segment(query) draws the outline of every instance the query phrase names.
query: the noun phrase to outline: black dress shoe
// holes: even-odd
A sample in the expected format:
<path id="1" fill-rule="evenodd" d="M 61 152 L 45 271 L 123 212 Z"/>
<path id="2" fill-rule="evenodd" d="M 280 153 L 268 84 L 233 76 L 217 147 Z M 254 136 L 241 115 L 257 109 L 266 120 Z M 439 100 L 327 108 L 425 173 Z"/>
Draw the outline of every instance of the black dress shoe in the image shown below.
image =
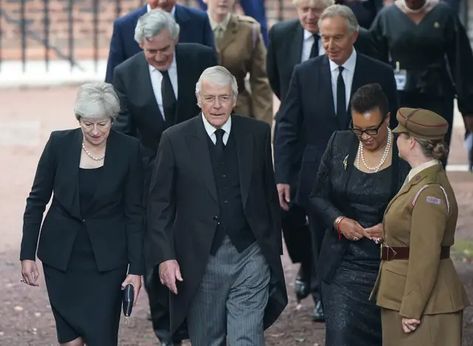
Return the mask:
<path id="1" fill-rule="evenodd" d="M 325 320 L 323 308 L 322 304 L 320 300 L 319 299 L 315 305 L 312 316 L 312 320 L 316 322 L 325 322 Z"/>
<path id="2" fill-rule="evenodd" d="M 294 288 L 296 297 L 298 303 L 300 303 L 300 301 L 308 296 L 310 292 L 310 276 L 309 278 L 305 277 L 303 268 L 301 266 L 296 277 Z"/>

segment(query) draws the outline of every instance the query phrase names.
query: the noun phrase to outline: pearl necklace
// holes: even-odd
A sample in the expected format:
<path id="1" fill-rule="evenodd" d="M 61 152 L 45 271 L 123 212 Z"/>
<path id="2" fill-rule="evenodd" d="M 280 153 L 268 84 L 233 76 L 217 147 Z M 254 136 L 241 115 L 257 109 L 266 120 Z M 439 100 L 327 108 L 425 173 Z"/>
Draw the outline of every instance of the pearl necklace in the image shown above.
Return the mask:
<path id="1" fill-rule="evenodd" d="M 86 149 L 84 142 L 82 142 L 82 148 L 84 152 L 85 152 L 88 157 L 95 161 L 100 161 L 104 160 L 105 154 L 103 156 L 99 157 L 95 156 L 90 152 Z"/>
<path id="2" fill-rule="evenodd" d="M 392 145 L 392 133 L 390 129 L 388 127 L 388 136 L 386 145 L 384 149 L 384 151 L 379 163 L 374 167 L 369 167 L 366 162 L 364 155 L 364 150 L 362 142 L 360 140 L 359 144 L 357 160 L 357 166 L 360 167 L 360 158 L 365 168 L 374 173 L 378 172 L 381 167 L 382 167 L 386 160 Z"/>

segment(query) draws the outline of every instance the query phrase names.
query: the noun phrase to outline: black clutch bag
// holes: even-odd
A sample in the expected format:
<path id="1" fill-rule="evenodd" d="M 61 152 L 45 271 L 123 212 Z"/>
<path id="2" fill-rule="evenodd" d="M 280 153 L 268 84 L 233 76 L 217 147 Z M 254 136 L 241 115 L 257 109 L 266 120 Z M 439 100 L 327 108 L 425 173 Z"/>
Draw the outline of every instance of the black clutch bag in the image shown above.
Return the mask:
<path id="1" fill-rule="evenodd" d="M 124 316 L 128 317 L 131 315 L 134 301 L 134 286 L 131 284 L 127 284 L 129 285 L 126 285 L 122 292 L 122 300 L 123 312 Z"/>

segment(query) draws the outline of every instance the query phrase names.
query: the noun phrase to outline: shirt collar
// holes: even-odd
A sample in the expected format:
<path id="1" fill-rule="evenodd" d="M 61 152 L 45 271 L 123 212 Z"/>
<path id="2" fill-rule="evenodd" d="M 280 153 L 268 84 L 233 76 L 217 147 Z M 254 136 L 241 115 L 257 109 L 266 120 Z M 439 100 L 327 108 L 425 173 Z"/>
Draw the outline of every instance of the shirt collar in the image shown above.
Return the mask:
<path id="1" fill-rule="evenodd" d="M 217 129 L 208 122 L 208 121 L 202 113 L 201 115 L 204 125 L 206 131 L 209 137 L 211 137 Z M 231 130 L 231 116 L 230 116 L 227 121 L 221 128 L 222 129 L 229 135 Z"/>
<path id="2" fill-rule="evenodd" d="M 313 36 L 314 34 L 310 32 L 309 31 L 304 29 L 303 34 L 304 41 L 309 40 L 307 39 L 313 38 Z M 317 33 L 316 33 L 317 35 L 319 34 Z"/>
<path id="3" fill-rule="evenodd" d="M 170 13 L 174 18 L 175 16 L 175 10 L 176 6 L 173 6 L 173 7 Z M 151 8 L 149 4 L 146 5 L 147 11 L 147 13 L 151 11 Z"/>
<path id="4" fill-rule="evenodd" d="M 429 161 L 428 161 L 417 166 L 411 169 L 408 175 L 408 181 L 412 180 L 411 179 L 422 171 L 426 169 L 436 165 L 441 164 L 439 160 L 434 159 Z"/>
<path id="5" fill-rule="evenodd" d="M 353 50 L 350 56 L 341 66 L 345 67 L 343 68 L 351 72 L 354 72 L 356 64 L 356 60 L 357 54 L 355 48 L 353 48 Z M 337 70 L 339 66 L 336 63 L 329 59 L 330 66 L 330 70 L 333 71 Z"/>
<path id="6" fill-rule="evenodd" d="M 210 15 L 211 14 L 208 14 L 209 20 L 211 27 L 212 31 L 214 31 L 218 28 L 216 27 L 221 27 L 223 31 L 226 31 L 228 25 L 230 20 L 230 14 L 229 12 L 222 22 L 218 23 L 214 21 Z"/>

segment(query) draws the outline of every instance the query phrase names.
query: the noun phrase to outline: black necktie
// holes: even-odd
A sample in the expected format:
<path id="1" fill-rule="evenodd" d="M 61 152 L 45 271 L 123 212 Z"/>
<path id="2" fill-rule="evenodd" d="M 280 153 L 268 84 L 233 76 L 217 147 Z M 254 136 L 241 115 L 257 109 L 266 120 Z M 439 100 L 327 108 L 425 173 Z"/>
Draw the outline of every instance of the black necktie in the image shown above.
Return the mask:
<path id="1" fill-rule="evenodd" d="M 170 79 L 169 75 L 167 70 L 165 71 L 160 71 L 162 75 L 161 90 L 163 106 L 164 114 L 166 121 L 167 125 L 172 125 L 176 123 L 175 115 L 176 107 L 176 99 Z"/>
<path id="2" fill-rule="evenodd" d="M 312 46 L 311 49 L 310 53 L 309 58 L 313 58 L 318 56 L 319 54 L 319 49 L 318 44 L 320 37 L 318 34 L 313 34 L 314 41 Z"/>
<path id="3" fill-rule="evenodd" d="M 218 129 L 214 132 L 216 136 L 216 141 L 215 146 L 217 157 L 220 158 L 223 156 L 225 146 L 224 145 L 223 140 L 223 136 L 225 133 L 226 132 L 222 129 Z"/>
<path id="4" fill-rule="evenodd" d="M 346 104 L 345 85 L 344 80 L 342 74 L 344 67 L 339 65 L 338 70 L 339 68 L 339 73 L 337 79 L 337 109 L 336 111 L 338 119 L 343 122 L 346 120 Z"/>

